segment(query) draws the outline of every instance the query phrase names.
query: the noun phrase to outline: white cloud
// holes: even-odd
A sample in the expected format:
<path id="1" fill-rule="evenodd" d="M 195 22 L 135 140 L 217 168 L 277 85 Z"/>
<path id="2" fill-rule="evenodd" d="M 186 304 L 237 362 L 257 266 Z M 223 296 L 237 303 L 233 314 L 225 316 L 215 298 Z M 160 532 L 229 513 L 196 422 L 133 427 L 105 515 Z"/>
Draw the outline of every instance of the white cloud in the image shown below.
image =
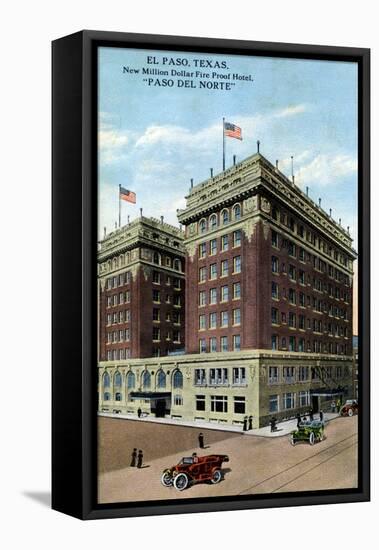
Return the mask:
<path id="1" fill-rule="evenodd" d="M 304 184 L 314 182 L 321 186 L 337 184 L 340 179 L 351 175 L 357 172 L 357 159 L 346 154 L 339 153 L 337 154 L 320 154 L 307 163 L 300 167 L 296 173 L 296 177 L 299 183 L 303 185 Z"/>
<path id="2" fill-rule="evenodd" d="M 291 105 L 274 113 L 272 116 L 276 118 L 280 118 L 287 117 L 299 114 L 304 112 L 308 109 L 307 108 L 305 104 L 300 104 L 296 105 Z"/>

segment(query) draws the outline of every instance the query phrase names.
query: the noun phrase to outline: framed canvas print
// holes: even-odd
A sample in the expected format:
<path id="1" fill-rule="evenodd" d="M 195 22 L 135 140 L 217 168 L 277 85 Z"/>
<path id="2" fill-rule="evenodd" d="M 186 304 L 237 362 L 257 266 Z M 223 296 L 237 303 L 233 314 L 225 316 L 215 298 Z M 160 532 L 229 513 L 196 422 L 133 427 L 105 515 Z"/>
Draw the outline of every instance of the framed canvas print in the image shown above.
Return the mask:
<path id="1" fill-rule="evenodd" d="M 369 52 L 365 49 L 84 31 L 53 42 L 53 508 L 83 519 L 365 501 L 369 499 Z"/>

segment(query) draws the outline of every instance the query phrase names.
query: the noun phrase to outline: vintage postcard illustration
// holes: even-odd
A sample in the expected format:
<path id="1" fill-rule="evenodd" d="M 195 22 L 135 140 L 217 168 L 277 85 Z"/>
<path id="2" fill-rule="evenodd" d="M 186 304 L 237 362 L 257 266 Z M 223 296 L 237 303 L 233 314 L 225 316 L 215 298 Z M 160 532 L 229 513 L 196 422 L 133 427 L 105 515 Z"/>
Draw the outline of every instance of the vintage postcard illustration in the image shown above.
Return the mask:
<path id="1" fill-rule="evenodd" d="M 357 307 L 357 212 L 358 68 L 353 62 L 110 47 L 98 49 L 98 364 L 98 504 L 349 489 L 358 487 L 358 416 L 359 412 Z"/>

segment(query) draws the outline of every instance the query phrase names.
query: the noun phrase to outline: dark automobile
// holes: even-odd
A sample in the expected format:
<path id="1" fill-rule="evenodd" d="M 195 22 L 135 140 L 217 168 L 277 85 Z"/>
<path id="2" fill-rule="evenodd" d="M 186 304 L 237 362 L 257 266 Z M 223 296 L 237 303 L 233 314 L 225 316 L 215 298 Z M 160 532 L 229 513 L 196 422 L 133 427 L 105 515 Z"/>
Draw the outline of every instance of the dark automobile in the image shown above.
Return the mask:
<path id="1" fill-rule="evenodd" d="M 161 481 L 164 486 L 168 487 L 173 485 L 177 490 L 181 491 L 185 489 L 190 485 L 194 483 L 208 481 L 214 484 L 219 483 L 222 478 L 222 471 L 221 469 L 223 462 L 228 462 L 230 458 L 226 455 L 209 455 L 200 457 L 195 456 L 187 457 L 183 457 L 178 464 L 164 470 L 161 477 Z"/>
<path id="2" fill-rule="evenodd" d="M 340 410 L 340 415 L 343 416 L 347 416 L 351 417 L 356 414 L 358 414 L 358 402 L 355 400 L 347 400 Z"/>
<path id="3" fill-rule="evenodd" d="M 315 441 L 322 441 L 324 438 L 324 423 L 317 420 L 311 421 L 305 421 L 300 423 L 298 429 L 291 432 L 290 439 L 291 444 L 294 445 L 299 441 L 308 441 L 310 445 L 314 445 Z"/>

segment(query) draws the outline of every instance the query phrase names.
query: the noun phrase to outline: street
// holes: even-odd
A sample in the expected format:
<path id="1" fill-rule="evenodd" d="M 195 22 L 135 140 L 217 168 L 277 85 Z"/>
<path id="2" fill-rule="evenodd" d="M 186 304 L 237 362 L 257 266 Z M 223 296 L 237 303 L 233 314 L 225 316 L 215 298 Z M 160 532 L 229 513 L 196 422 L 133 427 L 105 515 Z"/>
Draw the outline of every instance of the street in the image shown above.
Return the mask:
<path id="1" fill-rule="evenodd" d="M 100 466 L 98 490 L 100 503 L 105 503 L 234 495 L 240 495 L 313 490 L 351 488 L 357 486 L 358 473 L 357 468 L 357 417 L 347 418 L 339 417 L 327 424 L 324 441 L 311 446 L 307 443 L 299 443 L 294 447 L 290 445 L 288 436 L 273 438 L 241 435 L 230 432 L 203 430 L 207 449 L 201 450 L 197 447 L 197 430 L 193 428 L 106 418 L 99 418 Z M 166 488 L 160 482 L 161 473 L 164 469 L 177 463 L 184 456 L 190 456 L 194 451 L 200 456 L 208 454 L 227 454 L 231 460 L 223 466 L 224 479 L 217 485 L 202 483 L 196 484 L 181 492 L 172 487 Z M 141 469 L 129 467 L 133 446 L 144 449 L 144 463 Z M 122 450 L 120 455 L 120 433 L 124 434 Z"/>

